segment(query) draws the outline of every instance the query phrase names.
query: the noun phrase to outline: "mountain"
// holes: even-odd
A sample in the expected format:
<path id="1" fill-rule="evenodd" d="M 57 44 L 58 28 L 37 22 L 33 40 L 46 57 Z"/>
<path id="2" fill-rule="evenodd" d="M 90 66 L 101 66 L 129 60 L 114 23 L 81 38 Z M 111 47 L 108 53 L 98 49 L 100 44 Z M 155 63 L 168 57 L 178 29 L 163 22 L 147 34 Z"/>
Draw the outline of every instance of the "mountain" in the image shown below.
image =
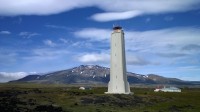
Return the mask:
<path id="1" fill-rule="evenodd" d="M 45 74 L 43 75 L 38 74 L 30 75 L 18 80 L 12 81 L 10 82 L 31 82 L 35 83 L 58 84 L 106 84 L 109 82 L 110 76 L 110 69 L 108 68 L 96 65 L 80 65 L 82 66 L 71 68 L 72 69 L 63 70 Z M 166 84 L 185 85 L 192 85 L 193 83 L 188 81 L 184 81 L 179 79 L 173 78 L 168 78 L 153 74 L 144 75 L 128 72 L 127 71 L 128 80 L 130 84 Z M 195 82 L 198 83 L 200 82 Z"/>

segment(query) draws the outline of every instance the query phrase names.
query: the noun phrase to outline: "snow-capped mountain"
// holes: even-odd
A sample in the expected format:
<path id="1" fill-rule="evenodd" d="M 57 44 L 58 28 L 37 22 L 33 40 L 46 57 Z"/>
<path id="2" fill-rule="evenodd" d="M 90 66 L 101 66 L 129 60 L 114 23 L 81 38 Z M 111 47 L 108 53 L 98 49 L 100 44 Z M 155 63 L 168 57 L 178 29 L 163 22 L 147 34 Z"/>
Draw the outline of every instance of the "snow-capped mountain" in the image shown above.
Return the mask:
<path id="1" fill-rule="evenodd" d="M 82 66 L 75 67 L 70 69 L 53 72 L 42 75 L 36 75 L 38 74 L 33 75 L 29 75 L 23 78 L 18 80 L 12 81 L 10 82 L 25 82 L 44 83 L 49 83 L 68 84 L 107 84 L 109 80 L 110 76 L 110 69 L 108 68 L 96 65 L 80 65 Z M 183 81 L 179 79 L 173 78 L 168 78 L 153 74 L 144 75 L 127 72 L 128 80 L 130 84 L 176 84 L 180 85 L 185 84 L 191 84 L 191 82 Z"/>

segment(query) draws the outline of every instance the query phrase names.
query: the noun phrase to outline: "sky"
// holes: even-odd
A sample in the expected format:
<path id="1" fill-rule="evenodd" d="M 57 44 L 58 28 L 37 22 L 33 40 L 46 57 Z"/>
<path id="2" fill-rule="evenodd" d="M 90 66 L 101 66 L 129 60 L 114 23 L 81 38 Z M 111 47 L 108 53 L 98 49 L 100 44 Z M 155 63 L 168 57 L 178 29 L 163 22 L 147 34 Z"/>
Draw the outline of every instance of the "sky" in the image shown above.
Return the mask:
<path id="1" fill-rule="evenodd" d="M 0 0 L 0 82 L 5 82 L 21 78 L 29 74 L 40 73 L 44 73 L 67 69 L 81 65 L 98 65 L 108 67 L 110 66 L 110 38 L 113 25 L 118 25 L 122 26 L 125 34 L 127 71 L 140 74 L 155 74 L 166 77 L 171 77 L 191 81 L 200 81 L 200 0 L 104 0 L 46 0 Z"/>

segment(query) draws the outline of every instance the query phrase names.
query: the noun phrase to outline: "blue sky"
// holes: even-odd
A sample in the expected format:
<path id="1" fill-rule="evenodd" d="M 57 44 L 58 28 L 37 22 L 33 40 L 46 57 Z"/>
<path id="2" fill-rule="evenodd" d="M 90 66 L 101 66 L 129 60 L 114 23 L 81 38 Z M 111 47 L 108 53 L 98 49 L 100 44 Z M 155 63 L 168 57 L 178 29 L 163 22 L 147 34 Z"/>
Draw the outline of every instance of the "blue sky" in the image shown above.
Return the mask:
<path id="1" fill-rule="evenodd" d="M 0 82 L 5 82 L 11 80 L 20 78 L 25 76 L 29 73 L 39 73 L 48 72 L 66 69 L 84 64 L 90 65 L 95 64 L 109 67 L 110 53 L 110 37 L 113 24 L 122 26 L 125 33 L 126 49 L 127 67 L 127 71 L 142 74 L 157 74 L 162 76 L 179 78 L 185 80 L 191 80 L 200 81 L 200 1 L 198 0 L 113 0 L 104 1 L 100 0 L 19 0 L 0 0 Z"/>

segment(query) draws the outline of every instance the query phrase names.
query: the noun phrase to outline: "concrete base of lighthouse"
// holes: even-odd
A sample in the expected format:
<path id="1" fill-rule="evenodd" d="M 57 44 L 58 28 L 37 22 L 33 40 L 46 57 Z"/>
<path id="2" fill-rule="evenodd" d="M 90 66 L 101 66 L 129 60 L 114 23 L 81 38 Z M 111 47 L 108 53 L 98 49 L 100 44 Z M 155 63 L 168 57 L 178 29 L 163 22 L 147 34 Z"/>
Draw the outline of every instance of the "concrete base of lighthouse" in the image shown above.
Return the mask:
<path id="1" fill-rule="evenodd" d="M 105 94 L 120 94 L 133 95 L 134 93 L 133 92 L 121 93 L 115 93 L 105 92 Z"/>
<path id="2" fill-rule="evenodd" d="M 122 85 L 126 85 L 124 88 L 119 90 L 120 89 L 113 88 L 114 86 L 112 85 L 117 85 L 110 82 L 108 84 L 108 92 L 105 92 L 105 94 L 131 94 L 131 95 L 135 93 L 131 92 L 130 91 L 130 87 L 128 82 L 125 84 L 120 84 Z"/>

